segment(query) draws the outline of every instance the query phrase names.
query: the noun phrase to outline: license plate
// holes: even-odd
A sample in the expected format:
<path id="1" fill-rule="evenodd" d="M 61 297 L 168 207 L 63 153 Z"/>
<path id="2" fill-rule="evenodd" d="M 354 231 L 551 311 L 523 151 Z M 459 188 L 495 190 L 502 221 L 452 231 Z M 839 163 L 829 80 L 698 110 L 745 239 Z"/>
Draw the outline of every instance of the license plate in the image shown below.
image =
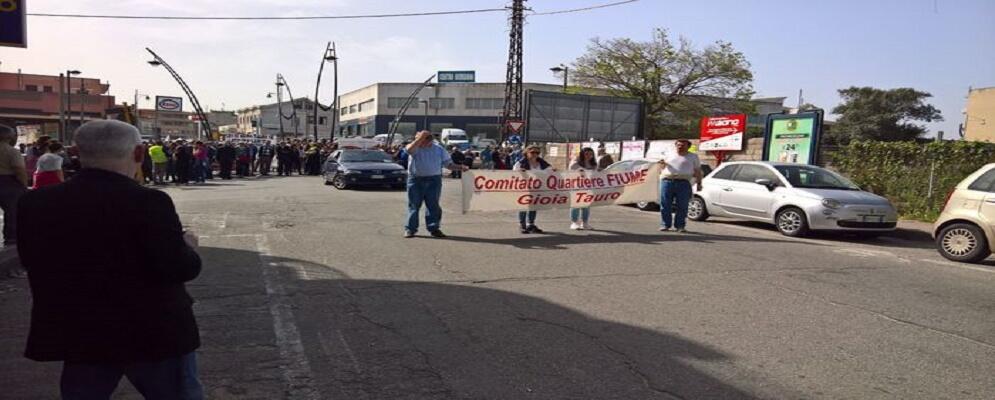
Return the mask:
<path id="1" fill-rule="evenodd" d="M 879 223 L 883 222 L 884 215 L 862 215 L 861 218 L 862 218 L 862 222 L 872 222 Z"/>
<path id="2" fill-rule="evenodd" d="M 383 175 L 370 175 L 371 179 L 383 179 L 386 177 Z"/>

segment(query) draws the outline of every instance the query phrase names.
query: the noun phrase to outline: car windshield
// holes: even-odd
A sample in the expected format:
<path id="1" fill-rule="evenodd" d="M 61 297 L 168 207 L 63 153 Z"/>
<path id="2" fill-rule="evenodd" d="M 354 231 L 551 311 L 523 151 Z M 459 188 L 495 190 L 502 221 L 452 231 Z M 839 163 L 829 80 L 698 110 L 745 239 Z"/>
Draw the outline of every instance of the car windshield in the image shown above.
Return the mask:
<path id="1" fill-rule="evenodd" d="M 858 186 L 851 182 L 847 179 L 833 172 L 817 167 L 805 165 L 778 165 L 774 167 L 793 187 L 800 188 L 823 189 L 852 190 L 861 190 Z"/>
<path id="2" fill-rule="evenodd" d="M 448 136 L 448 140 L 456 140 L 463 141 L 467 140 L 467 137 L 464 135 L 454 134 L 452 134 Z"/>
<path id="3" fill-rule="evenodd" d="M 383 151 L 346 151 L 341 154 L 340 158 L 340 162 L 393 162 L 392 157 Z"/>

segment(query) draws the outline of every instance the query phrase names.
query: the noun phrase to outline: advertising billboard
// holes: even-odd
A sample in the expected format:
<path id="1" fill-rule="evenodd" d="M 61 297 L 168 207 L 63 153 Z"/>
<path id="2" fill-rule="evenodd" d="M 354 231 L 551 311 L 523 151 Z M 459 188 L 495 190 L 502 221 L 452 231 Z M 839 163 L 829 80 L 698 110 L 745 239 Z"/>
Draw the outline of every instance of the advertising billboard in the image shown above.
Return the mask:
<path id="1" fill-rule="evenodd" d="M 156 111 L 165 111 L 178 112 L 182 111 L 183 99 L 180 97 L 160 96 L 156 96 Z"/>
<path id="2" fill-rule="evenodd" d="M 26 0 L 4 0 L 0 2 L 0 46 L 27 48 L 26 33 Z"/>
<path id="3" fill-rule="evenodd" d="M 634 137 L 641 138 L 642 102 L 637 99 L 609 96 L 600 96 L 529 90 L 526 95 L 525 120 L 524 132 L 527 142 L 587 142 L 591 140 L 599 141 L 615 141 L 630 140 Z"/>
<path id="4" fill-rule="evenodd" d="M 767 120 L 763 153 L 763 161 L 806 164 L 817 164 L 819 141 L 821 134 L 823 115 L 822 111 L 814 111 L 795 114 L 770 114 Z"/>
<path id="5" fill-rule="evenodd" d="M 745 114 L 736 114 L 713 117 L 705 117 L 700 120 L 700 142 L 697 148 L 702 151 L 739 151 L 743 149 L 743 144 L 745 135 L 746 123 L 747 118 Z"/>

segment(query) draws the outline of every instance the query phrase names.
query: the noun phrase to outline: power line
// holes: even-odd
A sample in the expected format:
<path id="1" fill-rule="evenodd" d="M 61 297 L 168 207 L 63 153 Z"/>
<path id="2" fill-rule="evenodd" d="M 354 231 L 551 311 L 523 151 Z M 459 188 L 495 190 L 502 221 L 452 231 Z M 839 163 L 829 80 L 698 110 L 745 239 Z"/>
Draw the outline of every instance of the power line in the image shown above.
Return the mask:
<path id="1" fill-rule="evenodd" d="M 640 0 L 624 0 L 626 1 L 621 1 L 610 3 L 579 8 L 544 12 L 534 12 L 529 16 L 562 14 L 570 13 L 588 11 L 598 9 L 605 8 L 627 4 L 632 3 L 639 1 Z"/>
<path id="2" fill-rule="evenodd" d="M 455 10 L 431 12 L 378 14 L 306 16 L 246 16 L 242 17 L 236 16 L 152 16 L 130 15 L 80 14 L 46 13 L 27 13 L 28 16 L 37 17 L 101 19 L 148 20 L 280 20 L 322 20 L 345 19 L 364 19 L 387 18 L 414 17 L 431 16 L 506 12 L 508 8 L 487 8 L 485 9 Z M 580 8 L 550 11 L 546 12 L 535 12 L 529 15 L 552 15 L 587 11 L 632 3 L 639 0 L 626 0 Z"/>

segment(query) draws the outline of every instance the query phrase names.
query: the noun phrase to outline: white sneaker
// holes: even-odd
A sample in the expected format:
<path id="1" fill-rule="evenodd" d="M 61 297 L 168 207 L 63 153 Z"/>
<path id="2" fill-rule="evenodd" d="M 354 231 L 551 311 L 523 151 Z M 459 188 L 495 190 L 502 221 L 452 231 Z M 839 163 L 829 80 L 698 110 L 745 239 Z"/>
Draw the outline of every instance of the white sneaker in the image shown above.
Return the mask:
<path id="1" fill-rule="evenodd" d="M 575 230 L 582 230 L 583 228 L 583 227 L 575 222 L 572 222 L 570 226 L 570 229 Z"/>
<path id="2" fill-rule="evenodd" d="M 586 230 L 593 230 L 593 228 L 589 223 L 585 222 L 584 222 L 582 226 L 583 229 Z"/>

